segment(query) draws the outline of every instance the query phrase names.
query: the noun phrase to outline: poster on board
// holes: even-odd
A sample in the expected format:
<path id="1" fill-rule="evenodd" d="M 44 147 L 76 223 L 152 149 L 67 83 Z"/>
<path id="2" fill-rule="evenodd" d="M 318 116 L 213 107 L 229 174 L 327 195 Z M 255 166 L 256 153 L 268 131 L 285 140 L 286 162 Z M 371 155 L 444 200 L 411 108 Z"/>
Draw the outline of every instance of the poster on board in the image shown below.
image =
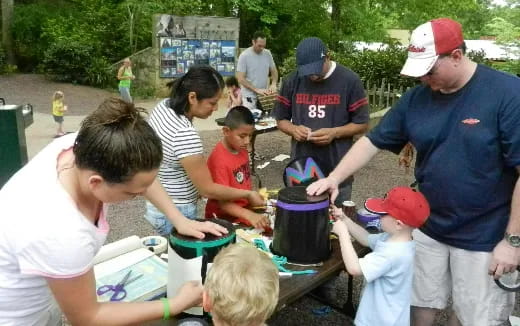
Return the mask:
<path id="1" fill-rule="evenodd" d="M 234 75 L 235 71 L 236 40 L 210 40 L 188 39 L 181 39 L 174 36 L 176 34 L 167 32 L 168 28 L 164 29 L 158 31 L 160 50 L 160 77 L 165 78 L 181 77 L 193 64 L 205 64 L 211 66 L 224 76 Z M 168 26 L 176 23 L 163 22 Z M 159 24 L 163 23 L 160 19 Z"/>

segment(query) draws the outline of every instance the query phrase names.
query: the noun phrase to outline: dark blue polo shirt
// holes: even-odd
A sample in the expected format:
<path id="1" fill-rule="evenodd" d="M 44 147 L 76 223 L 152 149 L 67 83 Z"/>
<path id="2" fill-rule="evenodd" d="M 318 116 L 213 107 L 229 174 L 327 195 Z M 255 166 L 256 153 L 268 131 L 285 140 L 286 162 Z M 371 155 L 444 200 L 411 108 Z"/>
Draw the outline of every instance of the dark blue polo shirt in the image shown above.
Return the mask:
<path id="1" fill-rule="evenodd" d="M 428 86 L 418 86 L 407 92 L 395 107 L 386 114 L 378 126 L 369 133 L 368 137 L 376 147 L 398 153 L 409 140 L 417 150 L 415 176 L 422 191 L 431 205 L 431 215 L 421 230 L 431 237 L 443 243 L 459 248 L 476 251 L 491 251 L 503 237 L 509 219 L 512 194 L 518 176 L 515 167 L 520 165 L 520 78 L 479 65 L 474 75 L 463 88 L 451 95 L 432 91 Z"/>

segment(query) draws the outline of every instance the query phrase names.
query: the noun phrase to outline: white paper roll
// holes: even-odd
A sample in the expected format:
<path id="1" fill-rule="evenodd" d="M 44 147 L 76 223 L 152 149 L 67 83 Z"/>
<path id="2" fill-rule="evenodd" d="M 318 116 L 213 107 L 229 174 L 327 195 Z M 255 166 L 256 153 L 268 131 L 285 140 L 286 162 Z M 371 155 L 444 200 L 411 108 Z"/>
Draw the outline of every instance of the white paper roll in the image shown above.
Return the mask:
<path id="1" fill-rule="evenodd" d="M 163 237 L 159 236 L 149 236 L 141 238 L 141 241 L 142 245 L 146 247 L 155 254 L 159 255 L 167 250 L 167 239 Z"/>
<path id="2" fill-rule="evenodd" d="M 141 240 L 137 235 L 135 235 L 111 243 L 103 246 L 101 248 L 97 254 L 94 258 L 93 263 L 94 265 L 100 263 L 118 256 L 131 251 L 142 247 Z"/>

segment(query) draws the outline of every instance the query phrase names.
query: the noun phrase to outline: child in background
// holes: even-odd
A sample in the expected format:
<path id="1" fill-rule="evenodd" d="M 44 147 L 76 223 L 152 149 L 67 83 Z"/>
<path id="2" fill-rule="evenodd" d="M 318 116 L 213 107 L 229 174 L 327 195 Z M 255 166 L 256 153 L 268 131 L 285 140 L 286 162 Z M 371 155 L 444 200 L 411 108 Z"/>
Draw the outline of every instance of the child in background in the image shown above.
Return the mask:
<path id="1" fill-rule="evenodd" d="M 54 120 L 58 125 L 57 131 L 55 136 L 54 138 L 60 137 L 66 134 L 63 130 L 64 112 L 67 111 L 67 107 L 64 103 L 64 95 L 62 91 L 56 91 L 53 96 L 52 101 L 52 112 Z"/>
<path id="2" fill-rule="evenodd" d="M 240 106 L 242 105 L 242 101 L 241 90 L 238 81 L 235 76 L 230 76 L 225 80 L 225 84 L 227 88 L 228 92 L 228 101 L 227 105 L 228 109 L 230 109 L 236 106 Z"/>
<path id="3" fill-rule="evenodd" d="M 252 113 L 245 106 L 238 106 L 231 109 L 228 113 L 225 119 L 225 126 L 222 128 L 224 137 L 215 147 L 208 158 L 207 164 L 214 182 L 223 185 L 239 189 L 250 190 L 252 189 L 248 149 L 249 142 L 254 130 L 254 119 Z M 269 220 L 266 216 L 254 212 L 246 208 L 249 204 L 248 199 L 240 199 L 232 201 L 218 201 L 213 199 L 209 199 L 206 206 L 205 213 L 205 218 L 211 218 L 215 215 L 222 218 L 252 226 L 265 229 L 269 227 Z"/>
<path id="4" fill-rule="evenodd" d="M 366 282 L 356 316 L 355 321 L 355 326 L 392 326 L 396 325 L 403 326 L 410 325 L 410 309 L 412 290 L 413 268 L 415 252 L 415 244 L 412 237 L 412 231 L 423 225 L 430 213 L 429 204 L 422 194 L 409 187 L 397 187 L 390 190 L 384 199 L 368 199 L 365 203 L 365 208 L 374 213 L 381 215 L 381 227 L 384 232 L 379 234 L 369 234 L 365 229 L 337 210 L 334 213 L 342 218 L 334 223 L 332 232 L 338 235 L 343 259 L 347 270 L 352 275 L 362 275 Z M 363 258 L 359 259 L 352 245 L 350 235 L 362 245 L 371 247 L 372 251 Z"/>
<path id="5" fill-rule="evenodd" d="M 233 244 L 221 250 L 217 255 L 205 281 L 203 293 L 203 307 L 205 311 L 210 312 L 213 318 L 213 325 L 218 326 L 259 326 L 264 324 L 267 319 L 274 311 L 278 302 L 279 288 L 279 282 L 278 269 L 269 257 L 252 246 L 243 244 Z"/>

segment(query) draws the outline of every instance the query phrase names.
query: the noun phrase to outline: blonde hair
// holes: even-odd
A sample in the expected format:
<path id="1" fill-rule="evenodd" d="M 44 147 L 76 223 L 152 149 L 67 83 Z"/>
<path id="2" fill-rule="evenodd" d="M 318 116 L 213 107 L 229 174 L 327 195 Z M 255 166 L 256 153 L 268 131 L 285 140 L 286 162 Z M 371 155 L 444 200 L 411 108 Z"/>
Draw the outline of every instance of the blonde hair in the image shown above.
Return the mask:
<path id="1" fill-rule="evenodd" d="M 261 324 L 274 312 L 278 301 L 279 285 L 278 269 L 267 255 L 250 245 L 240 244 L 233 244 L 223 249 L 216 257 L 213 264 L 208 273 L 204 286 L 212 306 L 211 312 L 214 317 L 223 323 L 230 326 L 237 326 Z"/>
<path id="2" fill-rule="evenodd" d="M 52 96 L 53 101 L 59 100 L 63 100 L 64 96 L 64 93 L 61 91 L 56 91 L 55 93 L 54 91 L 53 98 Z"/>

